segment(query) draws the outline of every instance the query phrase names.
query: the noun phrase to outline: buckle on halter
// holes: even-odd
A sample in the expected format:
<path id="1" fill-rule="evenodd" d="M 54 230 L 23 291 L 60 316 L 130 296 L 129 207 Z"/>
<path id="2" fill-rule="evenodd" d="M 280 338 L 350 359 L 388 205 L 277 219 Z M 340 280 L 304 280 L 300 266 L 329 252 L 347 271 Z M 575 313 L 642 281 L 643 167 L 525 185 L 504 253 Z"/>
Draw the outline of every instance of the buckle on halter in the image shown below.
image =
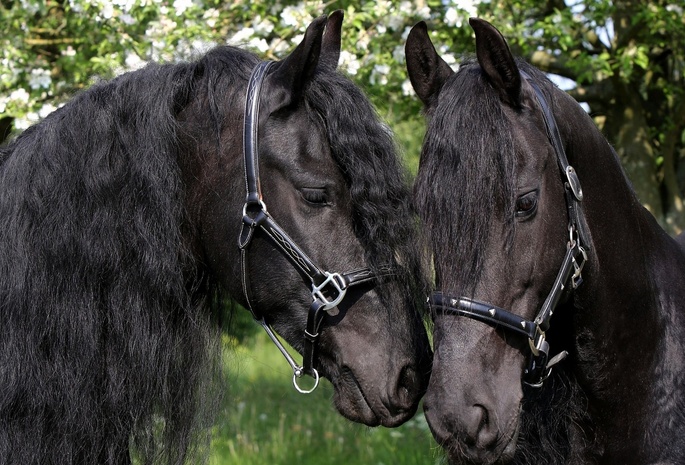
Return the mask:
<path id="1" fill-rule="evenodd" d="M 347 287 L 343 278 L 339 273 L 331 273 L 324 271 L 326 278 L 321 284 L 317 285 L 313 283 L 312 286 L 312 298 L 321 302 L 323 305 L 322 310 L 327 311 L 337 306 L 342 301 L 345 296 Z"/>
<path id="2" fill-rule="evenodd" d="M 538 325 L 534 339 L 529 339 L 529 343 L 531 351 L 531 355 L 528 366 L 524 371 L 524 377 L 523 382 L 529 386 L 537 388 L 541 387 L 544 381 L 549 375 L 549 371 L 547 368 L 549 345 L 545 339 L 545 334 Z"/>
<path id="3" fill-rule="evenodd" d="M 565 174 L 569 185 L 572 191 L 575 198 L 579 201 L 583 201 L 583 193 L 582 188 L 580 184 L 579 178 L 574 168 L 570 165 L 566 167 Z"/>
<path id="4" fill-rule="evenodd" d="M 581 285 L 583 281 L 581 273 L 585 263 L 587 260 L 587 254 L 585 250 L 582 246 L 578 246 L 579 251 L 582 255 L 583 258 L 579 265 L 575 257 L 571 260 L 574 268 L 574 273 L 571 277 L 571 284 L 573 289 L 577 289 Z"/>

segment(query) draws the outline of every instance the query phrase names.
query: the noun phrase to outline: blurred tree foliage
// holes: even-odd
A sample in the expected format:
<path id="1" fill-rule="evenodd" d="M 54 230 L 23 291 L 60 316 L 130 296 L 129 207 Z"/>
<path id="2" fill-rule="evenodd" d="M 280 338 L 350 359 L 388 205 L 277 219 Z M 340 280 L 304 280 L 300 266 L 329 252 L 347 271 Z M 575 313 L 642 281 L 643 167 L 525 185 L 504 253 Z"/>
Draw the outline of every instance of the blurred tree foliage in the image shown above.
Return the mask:
<path id="1" fill-rule="evenodd" d="M 437 50 L 456 70 L 461 57 L 474 51 L 474 38 L 467 22 L 469 16 L 479 16 L 495 24 L 509 40 L 512 50 L 547 72 L 567 79 L 569 93 L 585 104 L 611 143 L 615 146 L 642 201 L 672 233 L 685 228 L 684 192 L 685 188 L 685 24 L 682 0 L 639 1 L 635 0 L 431 0 L 358 0 L 250 2 L 239 0 L 0 0 L 0 142 L 24 129 L 66 101 L 76 91 L 98 80 L 140 67 L 147 61 L 190 60 L 218 42 L 248 47 L 265 58 L 281 58 L 298 43 L 307 24 L 318 15 L 338 9 L 346 11 L 340 68 L 365 90 L 397 136 L 410 171 L 415 172 L 424 130 L 420 106 L 407 79 L 404 61 L 404 42 L 410 27 L 421 19 L 427 21 Z"/>

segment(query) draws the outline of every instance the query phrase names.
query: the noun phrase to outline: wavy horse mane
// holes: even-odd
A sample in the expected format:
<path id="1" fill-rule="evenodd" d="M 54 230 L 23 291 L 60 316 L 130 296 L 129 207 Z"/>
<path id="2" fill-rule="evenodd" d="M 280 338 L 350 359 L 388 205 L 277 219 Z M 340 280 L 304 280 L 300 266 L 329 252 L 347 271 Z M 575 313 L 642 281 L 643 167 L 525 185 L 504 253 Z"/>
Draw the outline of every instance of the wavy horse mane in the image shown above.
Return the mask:
<path id="1" fill-rule="evenodd" d="M 435 256 L 446 256 L 451 260 L 435 260 L 437 276 L 458 276 L 452 281 L 461 283 L 462 289 L 449 289 L 456 295 L 470 295 L 481 278 L 485 254 L 489 247 L 489 229 L 494 222 L 504 225 L 505 250 L 512 246 L 515 228 L 516 157 L 514 135 L 505 118 L 500 97 L 491 88 L 475 58 L 465 59 L 456 75 L 447 81 L 441 91 L 450 94 L 450 99 L 441 99 L 439 106 L 428 115 L 433 130 L 427 132 L 422 151 L 420 176 L 415 187 L 415 202 L 432 237 L 431 244 Z M 587 399 L 570 369 L 562 364 L 553 369 L 550 377 L 540 389 L 524 387 L 518 446 L 512 464 L 560 464 L 576 463 L 581 458 L 572 456 L 581 450 L 588 454 L 596 440 L 595 433 L 588 424 Z M 559 348 L 571 345 L 570 337 L 557 329 L 571 327 L 570 310 L 559 309 L 549 333 Z M 517 66 L 535 79 L 547 94 L 554 85 L 541 72 L 521 59 L 517 59 Z M 472 138 L 473 131 L 463 130 L 475 126 L 482 128 L 479 139 Z M 496 211 L 505 212 L 503 217 L 493 218 Z"/>
<path id="2" fill-rule="evenodd" d="M 257 57 L 234 48 L 220 46 L 195 62 L 170 65 L 154 64 L 91 87 L 0 150 L 0 317 L 2 332 L 0 339 L 0 453 L 2 463 L 42 464 L 129 463 L 129 448 L 139 463 L 193 463 L 207 459 L 209 425 L 217 408 L 220 373 L 217 315 L 220 301 L 214 278 L 188 247 L 188 236 L 195 231 L 188 214 L 180 164 L 183 157 L 180 129 L 175 116 L 192 101 L 202 101 L 204 124 L 214 128 L 219 147 L 221 130 L 242 121 L 242 92 Z M 416 276 L 421 264 L 419 249 L 412 238 L 415 225 L 409 220 L 408 187 L 389 132 L 382 126 L 366 98 L 348 79 L 329 71 L 316 76 L 304 93 L 305 104 L 325 127 L 333 153 L 351 189 L 355 230 L 365 246 L 371 266 L 401 256 L 402 279 L 414 289 L 425 284 Z"/>

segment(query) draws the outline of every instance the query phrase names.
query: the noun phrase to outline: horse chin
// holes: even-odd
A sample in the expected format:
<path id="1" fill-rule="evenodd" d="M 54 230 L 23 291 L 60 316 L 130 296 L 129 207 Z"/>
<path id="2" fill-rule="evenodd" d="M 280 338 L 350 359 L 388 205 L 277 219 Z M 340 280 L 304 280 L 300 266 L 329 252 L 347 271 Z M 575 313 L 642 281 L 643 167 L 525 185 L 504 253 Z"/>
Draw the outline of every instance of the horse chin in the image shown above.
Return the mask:
<path id="1" fill-rule="evenodd" d="M 494 450 L 465 450 L 456 445 L 454 449 L 445 443 L 443 446 L 448 452 L 449 460 L 449 465 L 502 465 L 510 463 L 513 459 L 515 455 L 518 435 L 518 427 L 508 441 L 503 441 L 502 445 Z"/>
<path id="2" fill-rule="evenodd" d="M 334 387 L 334 393 L 333 402 L 338 411 L 347 419 L 373 427 L 377 426 L 394 427 L 401 425 L 411 418 L 416 411 L 416 407 L 412 410 L 405 410 L 394 413 L 380 399 L 377 403 L 372 401 L 362 387 L 358 378 L 349 367 L 344 366 L 337 371 L 335 376 L 326 377 L 331 380 Z"/>
<path id="3" fill-rule="evenodd" d="M 446 452 L 448 456 L 449 465 L 502 465 L 510 463 L 513 459 L 516 451 L 520 426 L 520 421 L 515 417 L 515 424 L 511 424 L 507 431 L 503 431 L 499 436 L 494 447 L 488 447 L 484 448 L 469 446 L 470 441 L 465 439 L 458 434 L 444 432 L 434 428 L 429 424 L 433 435 Z"/>
<path id="4" fill-rule="evenodd" d="M 333 401 L 336 408 L 343 416 L 352 421 L 362 423 L 368 426 L 377 426 L 381 424 L 381 418 L 376 413 L 367 399 L 356 377 L 349 368 L 343 367 L 336 376 L 330 377 L 334 388 L 334 394 Z"/>

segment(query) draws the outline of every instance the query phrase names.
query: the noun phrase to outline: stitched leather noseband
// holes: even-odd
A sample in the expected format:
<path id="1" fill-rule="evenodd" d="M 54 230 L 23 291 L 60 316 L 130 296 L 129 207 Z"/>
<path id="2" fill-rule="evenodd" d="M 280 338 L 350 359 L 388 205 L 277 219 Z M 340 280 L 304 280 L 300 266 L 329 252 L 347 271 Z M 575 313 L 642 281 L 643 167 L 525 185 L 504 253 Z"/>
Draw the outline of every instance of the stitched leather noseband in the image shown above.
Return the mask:
<path id="1" fill-rule="evenodd" d="M 326 312 L 330 311 L 343 301 L 349 287 L 373 283 L 380 276 L 390 275 L 394 272 L 391 266 L 380 267 L 375 273 L 366 268 L 340 274 L 328 272 L 317 266 L 277 223 L 268 212 L 261 193 L 258 162 L 259 97 L 262 84 L 274 62 L 260 62 L 253 71 L 248 84 L 245 106 L 243 144 L 245 175 L 247 197 L 243 208 L 242 223 L 238 244 L 241 251 L 241 269 L 243 290 L 248 308 L 286 359 L 293 371 L 293 384 L 300 393 L 311 393 L 319 384 L 319 374 L 314 367 L 315 349 L 319 334 L 320 327 Z M 248 257 L 249 246 L 257 231 L 263 233 L 291 263 L 303 277 L 311 282 L 312 302 L 309 309 L 304 337 L 303 365 L 298 365 L 280 341 L 264 318 L 252 304 Z M 305 374 L 312 376 L 314 380 L 314 386 L 309 389 L 302 389 L 298 384 L 298 379 Z"/>
<path id="2" fill-rule="evenodd" d="M 527 73 L 521 70 L 521 74 L 532 87 L 543 113 L 548 138 L 553 146 L 564 183 L 566 204 L 569 218 L 569 240 L 567 244 L 567 250 L 551 290 L 534 320 L 528 320 L 499 307 L 465 297 L 451 297 L 438 292 L 433 293 L 429 299 L 430 306 L 440 313 L 468 317 L 508 332 L 517 334 L 528 338 L 530 349 L 530 356 L 527 368 L 524 370 L 523 381 L 532 387 L 540 387 L 551 372 L 552 366 L 565 358 L 568 353 L 564 350 L 549 360 L 549 345 L 545 338 L 545 332 L 549 329 L 552 316 L 563 295 L 577 288 L 582 282 L 581 272 L 587 259 L 586 251 L 589 247 L 587 228 L 581 206 L 583 195 L 578 176 L 568 161 L 554 116 L 540 88 Z"/>

